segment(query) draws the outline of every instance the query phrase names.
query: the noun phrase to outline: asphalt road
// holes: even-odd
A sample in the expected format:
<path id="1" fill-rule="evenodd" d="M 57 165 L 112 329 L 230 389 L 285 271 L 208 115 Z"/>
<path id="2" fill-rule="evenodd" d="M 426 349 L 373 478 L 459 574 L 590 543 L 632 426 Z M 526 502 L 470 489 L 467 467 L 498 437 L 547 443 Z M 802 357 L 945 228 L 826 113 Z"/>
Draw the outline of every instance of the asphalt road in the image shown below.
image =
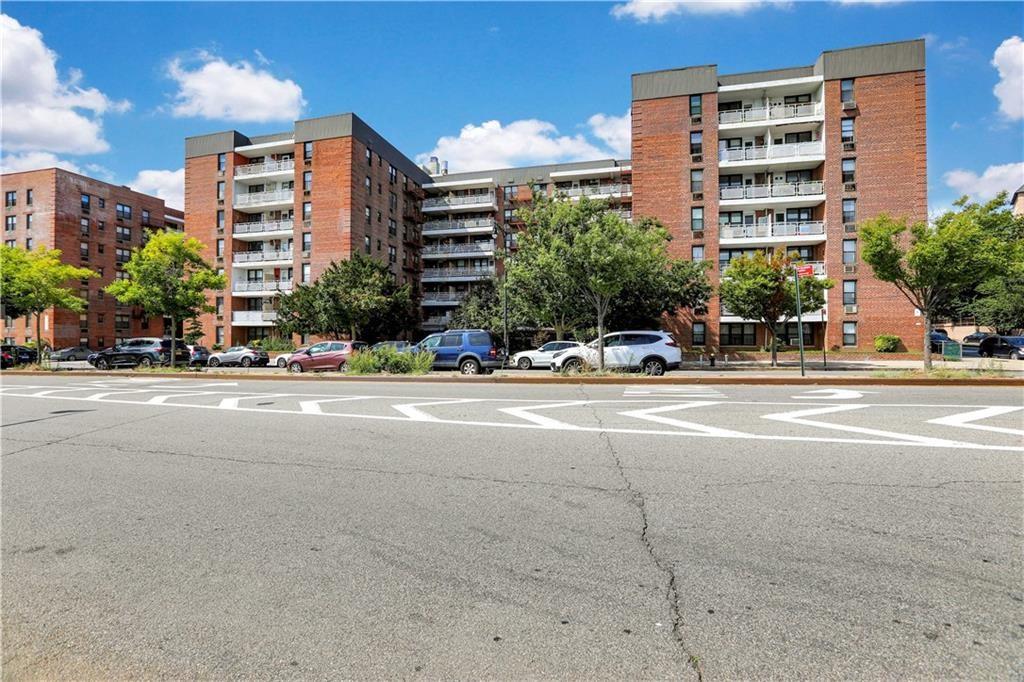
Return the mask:
<path id="1" fill-rule="evenodd" d="M 994 678 L 1021 677 L 1024 633 L 1022 461 L 1024 457 L 1024 403 L 1020 389 L 866 387 L 862 390 L 771 386 L 605 386 L 272 382 L 131 377 L 4 376 L 2 387 L 2 577 L 3 673 L 5 679 L 536 678 Z"/>

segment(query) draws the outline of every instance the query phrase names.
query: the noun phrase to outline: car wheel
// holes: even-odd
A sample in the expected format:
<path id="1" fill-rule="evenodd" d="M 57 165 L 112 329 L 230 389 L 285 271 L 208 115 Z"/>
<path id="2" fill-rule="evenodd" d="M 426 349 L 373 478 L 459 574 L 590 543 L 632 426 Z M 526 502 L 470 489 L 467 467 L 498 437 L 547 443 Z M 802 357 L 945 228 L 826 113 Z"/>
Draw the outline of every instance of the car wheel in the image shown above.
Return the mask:
<path id="1" fill-rule="evenodd" d="M 251 366 L 252 362 L 251 358 L 247 357 L 243 357 L 240 363 L 242 367 L 246 367 L 247 368 Z"/>
<path id="2" fill-rule="evenodd" d="M 582 369 L 582 364 L 580 360 L 574 358 L 565 361 L 562 366 L 562 372 L 565 374 L 578 374 Z"/>
<path id="3" fill-rule="evenodd" d="M 302 365 L 296 362 L 291 364 L 288 369 L 291 373 L 300 374 L 304 371 Z"/>
<path id="4" fill-rule="evenodd" d="M 648 358 L 642 364 L 642 369 L 643 373 L 652 376 L 661 376 L 665 374 L 667 368 L 665 363 L 660 358 Z"/>
<path id="5" fill-rule="evenodd" d="M 517 365 L 520 370 L 527 370 L 531 369 L 532 365 L 532 361 L 527 357 L 523 357 L 518 360 Z"/>
<path id="6" fill-rule="evenodd" d="M 464 375 L 476 375 L 480 373 L 480 366 L 479 362 L 471 358 L 469 358 L 462 361 L 459 366 L 460 373 Z"/>
<path id="7" fill-rule="evenodd" d="M 140 367 L 149 368 L 153 366 L 153 359 L 147 356 L 143 356 L 138 363 Z"/>
<path id="8" fill-rule="evenodd" d="M 218 358 L 210 358 L 208 361 L 208 365 L 215 368 L 216 367 L 220 366 L 221 362 Z"/>
<path id="9" fill-rule="evenodd" d="M 96 361 L 96 367 L 101 370 L 105 370 L 109 369 L 109 364 L 106 360 L 101 358 Z"/>
<path id="10" fill-rule="evenodd" d="M 345 362 L 341 362 L 338 366 L 338 371 L 340 372 L 344 372 L 346 368 L 345 366 L 346 364 Z"/>
<path id="11" fill-rule="evenodd" d="M 1022 356 L 1019 352 L 1015 351 L 1009 354 L 1009 359 L 1014 360 L 1020 360 Z"/>
<path id="12" fill-rule="evenodd" d="M 282 368 L 286 368 L 287 364 L 286 360 L 282 357 L 283 358 L 278 358 L 276 362 L 277 367 Z"/>

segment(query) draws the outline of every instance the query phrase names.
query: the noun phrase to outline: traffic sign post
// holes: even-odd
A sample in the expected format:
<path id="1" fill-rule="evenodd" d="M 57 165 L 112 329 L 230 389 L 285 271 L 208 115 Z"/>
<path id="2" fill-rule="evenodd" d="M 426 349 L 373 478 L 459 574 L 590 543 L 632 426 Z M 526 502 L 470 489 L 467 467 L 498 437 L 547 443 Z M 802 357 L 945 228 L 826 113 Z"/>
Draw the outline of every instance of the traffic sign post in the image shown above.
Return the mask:
<path id="1" fill-rule="evenodd" d="M 800 288 L 799 279 L 806 276 L 813 276 L 813 266 L 809 265 L 799 265 L 794 270 L 794 277 L 796 300 L 796 307 L 798 330 L 798 341 L 800 357 L 800 367 L 801 377 L 805 376 L 805 365 L 804 344 L 801 307 Z"/>

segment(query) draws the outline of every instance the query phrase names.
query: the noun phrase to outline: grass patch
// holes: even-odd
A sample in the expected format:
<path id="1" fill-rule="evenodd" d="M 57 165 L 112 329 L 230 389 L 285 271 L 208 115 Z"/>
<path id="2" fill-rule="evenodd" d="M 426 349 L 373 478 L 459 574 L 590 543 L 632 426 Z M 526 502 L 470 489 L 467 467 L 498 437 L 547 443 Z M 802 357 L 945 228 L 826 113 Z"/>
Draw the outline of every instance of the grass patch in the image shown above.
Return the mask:
<path id="1" fill-rule="evenodd" d="M 419 352 L 399 351 L 390 346 L 384 346 L 376 350 L 365 350 L 357 352 L 350 357 L 346 364 L 347 373 L 354 375 L 387 374 L 400 375 L 421 375 L 429 373 L 433 366 L 434 354 L 429 352 Z"/>
<path id="2" fill-rule="evenodd" d="M 980 369 L 964 369 L 939 367 L 928 371 L 921 369 L 891 370 L 879 370 L 871 373 L 872 378 L 886 378 L 909 379 L 919 378 L 940 379 L 967 379 L 1008 377 L 1013 373 L 1003 370 L 986 368 Z"/>

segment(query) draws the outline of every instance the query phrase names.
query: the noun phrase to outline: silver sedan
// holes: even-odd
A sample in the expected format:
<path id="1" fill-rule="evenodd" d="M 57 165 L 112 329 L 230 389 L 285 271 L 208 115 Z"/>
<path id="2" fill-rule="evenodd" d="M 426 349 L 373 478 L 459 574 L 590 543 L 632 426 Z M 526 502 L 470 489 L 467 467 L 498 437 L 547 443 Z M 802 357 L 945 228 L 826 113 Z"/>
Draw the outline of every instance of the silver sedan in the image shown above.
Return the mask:
<path id="1" fill-rule="evenodd" d="M 269 362 L 269 355 L 264 351 L 243 346 L 228 347 L 225 351 L 211 354 L 208 362 L 208 366 L 213 367 L 233 365 L 239 365 L 244 367 L 255 366 L 266 366 Z"/>

